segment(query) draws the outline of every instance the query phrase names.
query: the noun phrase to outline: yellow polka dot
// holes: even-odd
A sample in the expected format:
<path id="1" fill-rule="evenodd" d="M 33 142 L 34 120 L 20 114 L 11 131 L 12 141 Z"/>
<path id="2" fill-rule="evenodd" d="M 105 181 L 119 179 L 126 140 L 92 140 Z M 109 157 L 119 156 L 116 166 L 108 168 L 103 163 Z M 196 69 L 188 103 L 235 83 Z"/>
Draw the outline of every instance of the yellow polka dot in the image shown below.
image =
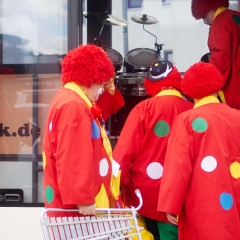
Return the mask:
<path id="1" fill-rule="evenodd" d="M 155 66 L 158 66 L 158 63 L 156 63 Z"/>
<path id="2" fill-rule="evenodd" d="M 96 197 L 95 198 L 95 203 L 97 208 L 109 208 L 109 200 L 106 189 L 105 188 L 104 183 L 103 185 L 102 183 L 101 188 Z"/>
<path id="3" fill-rule="evenodd" d="M 231 174 L 233 178 L 237 179 L 240 178 L 240 163 L 236 162 L 235 162 L 231 164 L 230 169 Z"/>
<path id="4" fill-rule="evenodd" d="M 44 151 L 42 152 L 43 164 L 43 169 L 45 169 L 46 165 L 46 156 Z"/>

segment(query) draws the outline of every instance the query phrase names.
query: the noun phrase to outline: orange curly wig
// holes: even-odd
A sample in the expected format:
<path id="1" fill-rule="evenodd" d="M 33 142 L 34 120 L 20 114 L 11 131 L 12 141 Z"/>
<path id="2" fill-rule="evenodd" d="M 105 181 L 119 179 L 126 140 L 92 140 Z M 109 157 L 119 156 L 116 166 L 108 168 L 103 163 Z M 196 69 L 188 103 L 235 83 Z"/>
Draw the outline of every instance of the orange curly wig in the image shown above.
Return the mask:
<path id="1" fill-rule="evenodd" d="M 144 85 L 146 89 L 147 94 L 151 96 L 155 96 L 156 95 L 165 87 L 173 87 L 178 90 L 181 91 L 181 76 L 179 72 L 176 67 L 173 66 L 172 70 L 166 78 L 154 82 L 150 80 L 146 77 L 144 81 Z"/>
<path id="2" fill-rule="evenodd" d="M 200 19 L 206 17 L 207 13 L 211 10 L 215 11 L 220 7 L 229 7 L 229 1 L 227 0 L 192 0 L 191 7 L 192 14 L 195 19 Z"/>
<path id="3" fill-rule="evenodd" d="M 94 45 L 89 44 L 87 45 L 82 45 L 70 51 L 65 57 L 61 64 L 62 66 L 62 81 L 63 85 L 69 82 L 74 82 L 78 84 L 83 86 L 90 87 L 93 83 L 97 84 L 101 84 L 107 82 L 114 77 L 114 68 L 112 63 L 110 59 L 107 55 L 103 50 L 103 49 L 99 47 Z"/>
<path id="4" fill-rule="evenodd" d="M 199 99 L 201 98 L 217 92 L 220 91 L 224 84 L 224 80 L 223 77 L 216 67 L 209 63 L 200 62 L 191 66 L 185 73 L 183 77 L 182 84 L 182 90 L 184 94 L 194 99 Z"/>

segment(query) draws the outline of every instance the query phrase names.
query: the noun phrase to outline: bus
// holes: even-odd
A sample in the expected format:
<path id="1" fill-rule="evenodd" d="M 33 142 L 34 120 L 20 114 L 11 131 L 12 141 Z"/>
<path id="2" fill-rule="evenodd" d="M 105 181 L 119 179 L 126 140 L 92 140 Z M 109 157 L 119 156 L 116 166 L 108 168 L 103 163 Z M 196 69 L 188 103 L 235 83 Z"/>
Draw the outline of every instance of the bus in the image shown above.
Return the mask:
<path id="1" fill-rule="evenodd" d="M 57 0 L 0 0 L 0 230 L 0 238 L 4 240 L 14 240 L 18 239 L 33 240 L 43 240 L 43 235 L 40 222 L 40 215 L 44 209 L 42 149 L 45 123 L 50 103 L 57 91 L 62 87 L 61 78 L 61 62 L 66 54 L 71 50 L 82 44 L 96 44 L 103 47 L 107 52 L 117 70 L 115 82 L 125 98 L 126 106 L 120 114 L 116 114 L 109 119 L 107 125 L 113 147 L 116 142 L 129 111 L 133 106 L 147 97 L 142 85 L 143 80 L 149 67 L 140 62 L 141 58 L 135 57 L 133 62 L 129 63 L 128 58 L 132 58 L 140 52 L 144 57 L 150 57 L 150 62 L 155 60 L 156 53 L 162 59 L 171 60 L 180 72 L 184 72 L 192 64 L 199 61 L 201 57 L 208 52 L 207 40 L 209 29 L 201 20 L 196 21 L 191 14 L 191 0 Z M 239 11 L 240 0 L 230 0 L 230 8 Z M 115 126 L 116 118 L 119 124 Z"/>

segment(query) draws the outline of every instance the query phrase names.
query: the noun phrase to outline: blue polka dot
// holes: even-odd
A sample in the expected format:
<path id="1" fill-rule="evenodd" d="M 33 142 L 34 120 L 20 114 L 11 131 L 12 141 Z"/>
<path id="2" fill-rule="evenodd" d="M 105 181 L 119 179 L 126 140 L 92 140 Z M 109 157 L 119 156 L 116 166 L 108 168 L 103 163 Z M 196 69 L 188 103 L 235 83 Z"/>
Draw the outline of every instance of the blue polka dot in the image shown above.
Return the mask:
<path id="1" fill-rule="evenodd" d="M 99 137 L 100 139 L 100 131 L 99 127 L 94 119 L 92 122 L 92 138 L 98 139 Z"/>
<path id="2" fill-rule="evenodd" d="M 228 210 L 232 208 L 233 204 L 233 199 L 231 195 L 232 194 L 226 193 L 222 193 L 220 196 L 220 202 L 221 206 L 224 210 Z"/>
<path id="3" fill-rule="evenodd" d="M 158 69 L 155 71 L 160 72 L 160 69 Z"/>

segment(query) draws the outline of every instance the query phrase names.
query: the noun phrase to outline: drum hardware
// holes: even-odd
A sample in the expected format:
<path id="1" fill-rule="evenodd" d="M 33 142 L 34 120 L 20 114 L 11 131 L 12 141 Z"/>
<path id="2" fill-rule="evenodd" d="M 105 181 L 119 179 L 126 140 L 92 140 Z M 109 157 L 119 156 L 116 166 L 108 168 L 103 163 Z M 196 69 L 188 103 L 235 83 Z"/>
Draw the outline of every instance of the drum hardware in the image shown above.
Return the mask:
<path id="1" fill-rule="evenodd" d="M 148 14 L 144 14 L 141 16 L 132 16 L 131 19 L 135 22 L 142 24 L 143 24 L 143 30 L 147 32 L 156 38 L 155 43 L 155 48 L 157 48 L 157 53 L 161 54 L 160 53 L 160 52 L 162 49 L 163 44 L 158 44 L 157 41 L 157 37 L 153 34 L 146 30 L 144 27 L 145 24 L 154 24 L 158 22 L 159 21 L 155 18 L 147 15 Z"/>
<path id="2" fill-rule="evenodd" d="M 134 22 L 138 23 L 143 24 L 143 30 L 155 37 L 154 51 L 153 49 L 143 48 L 134 49 L 128 52 L 124 60 L 124 67 L 126 68 L 126 72 L 147 72 L 150 66 L 153 62 L 161 60 L 161 52 L 163 44 L 158 44 L 157 41 L 157 37 L 153 34 L 145 29 L 144 26 L 146 24 L 154 24 L 158 22 L 159 21 L 155 18 L 147 15 L 148 14 L 142 14 L 144 15 L 136 16 L 132 16 L 131 18 Z"/>
<path id="3" fill-rule="evenodd" d="M 118 88 L 120 92 L 124 95 L 133 96 L 147 96 L 146 90 L 143 84 L 131 84 L 133 85 L 126 84 L 122 84 L 121 83 L 120 88 Z"/>
<path id="4" fill-rule="evenodd" d="M 109 47 L 102 47 L 105 52 L 106 52 L 108 56 L 111 60 L 115 69 L 115 72 L 117 72 L 121 69 L 123 61 L 123 58 L 121 54 L 115 50 Z"/>
<path id="5" fill-rule="evenodd" d="M 83 16 L 86 18 L 92 19 L 94 21 L 102 24 L 102 26 L 98 37 L 94 38 L 94 44 L 98 46 L 101 46 L 101 42 L 100 37 L 102 33 L 105 24 L 106 25 L 120 26 L 124 26 L 128 25 L 128 21 L 124 20 L 126 19 L 119 18 L 110 14 L 106 11 L 104 13 L 86 12 L 83 13 Z"/>
<path id="6" fill-rule="evenodd" d="M 117 74 L 114 80 L 115 82 L 115 84 L 143 84 L 144 82 L 145 77 L 147 76 L 147 72 L 139 72 L 137 73 L 125 73 Z"/>
<path id="7" fill-rule="evenodd" d="M 104 25 L 122 26 L 124 26 L 128 25 L 128 21 L 124 19 L 120 18 L 119 18 L 116 16 L 107 13 L 109 12 L 105 11 L 104 13 L 86 12 L 83 13 L 83 16 L 86 18 L 92 19 L 93 20 Z"/>
<path id="8" fill-rule="evenodd" d="M 154 24 L 158 22 L 159 21 L 155 18 L 150 16 L 147 16 L 147 14 L 142 14 L 144 15 L 136 16 L 135 15 L 131 17 L 132 20 L 137 23 L 144 24 Z"/>
<path id="9" fill-rule="evenodd" d="M 124 59 L 124 67 L 126 68 L 126 72 L 147 72 L 150 66 L 153 62 L 158 61 L 161 59 L 161 54 L 156 51 L 152 49 L 144 48 L 138 48 L 132 50 L 127 53 Z"/>
<path id="10" fill-rule="evenodd" d="M 147 74 L 146 72 L 141 72 L 143 73 L 123 73 L 115 77 L 115 84 L 116 86 L 123 95 L 134 96 L 147 96 L 146 90 L 144 86 L 144 80 Z"/>
<path id="11" fill-rule="evenodd" d="M 94 21 L 102 24 L 102 26 L 99 33 L 99 36 L 94 38 L 93 43 L 94 45 L 102 47 L 105 52 L 106 52 L 108 56 L 111 60 L 115 69 L 115 72 L 119 71 L 121 69 L 123 61 L 123 58 L 121 54 L 115 50 L 109 47 L 103 46 L 105 47 L 100 46 L 102 45 L 102 41 L 100 40 L 104 25 L 123 26 L 124 26 L 128 25 L 128 21 L 124 20 L 126 19 L 119 18 L 110 14 L 106 11 L 103 13 L 99 13 L 91 12 L 83 13 L 83 16 L 86 18 L 92 19 Z"/>
<path id="12" fill-rule="evenodd" d="M 211 56 L 211 52 L 210 54 L 209 52 L 205 54 L 201 57 L 200 62 L 202 62 L 209 63 L 209 59 Z"/>

